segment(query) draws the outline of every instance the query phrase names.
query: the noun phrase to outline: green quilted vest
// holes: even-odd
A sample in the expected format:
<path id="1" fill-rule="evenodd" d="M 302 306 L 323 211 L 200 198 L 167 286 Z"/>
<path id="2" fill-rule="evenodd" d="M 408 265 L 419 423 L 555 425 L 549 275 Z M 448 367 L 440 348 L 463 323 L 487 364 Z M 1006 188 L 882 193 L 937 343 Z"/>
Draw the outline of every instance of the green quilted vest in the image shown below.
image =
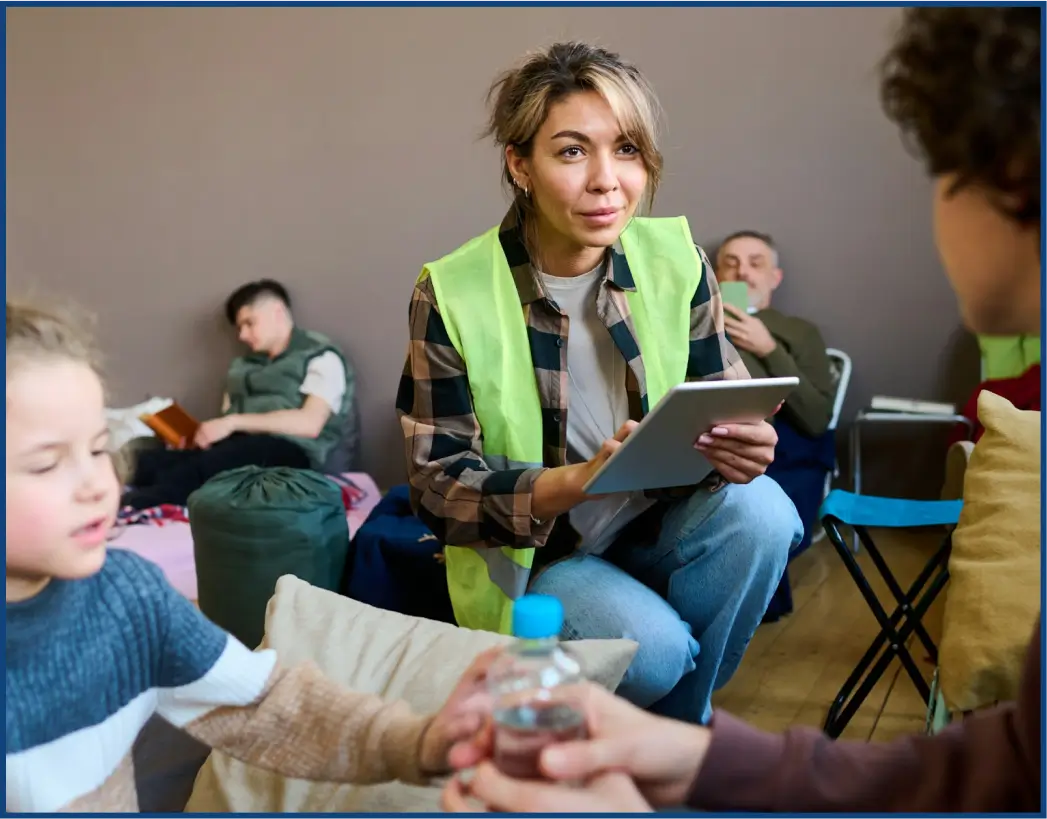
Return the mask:
<path id="1" fill-rule="evenodd" d="M 349 377 L 344 357 L 328 338 L 320 334 L 294 328 L 287 350 L 275 358 L 262 354 L 251 353 L 233 360 L 228 372 L 226 390 L 230 401 L 228 413 L 243 414 L 255 414 L 301 408 L 307 398 L 300 390 L 310 360 L 327 352 L 335 352 L 346 371 L 347 386 Z M 329 453 L 342 436 L 350 391 L 346 388 L 341 406 L 332 412 L 319 436 L 313 439 L 296 436 L 284 436 L 302 447 L 309 455 L 314 468 L 321 469 Z"/>

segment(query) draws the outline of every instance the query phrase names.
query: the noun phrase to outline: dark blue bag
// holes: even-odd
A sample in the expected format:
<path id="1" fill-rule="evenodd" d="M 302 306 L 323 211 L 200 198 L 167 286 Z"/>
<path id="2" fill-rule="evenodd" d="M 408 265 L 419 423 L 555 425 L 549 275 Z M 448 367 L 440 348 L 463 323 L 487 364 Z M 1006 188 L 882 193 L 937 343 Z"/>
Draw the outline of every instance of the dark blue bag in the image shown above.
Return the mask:
<path id="1" fill-rule="evenodd" d="M 819 523 L 817 516 L 824 494 L 825 477 L 834 469 L 836 453 L 835 431 L 831 430 L 814 439 L 801 433 L 783 418 L 779 417 L 774 420 L 779 441 L 775 450 L 775 459 L 767 471 L 767 475 L 776 481 L 794 504 L 804 526 L 804 537 L 790 555 L 790 561 L 810 546 L 813 534 Z M 765 614 L 764 622 L 772 622 L 793 611 L 791 588 L 787 569 Z"/>
<path id="2" fill-rule="evenodd" d="M 395 487 L 378 503 L 356 534 L 350 549 L 349 566 L 343 592 L 348 597 L 378 608 L 450 623 L 455 622 L 448 592 L 442 544 L 411 510 L 407 485 Z"/>

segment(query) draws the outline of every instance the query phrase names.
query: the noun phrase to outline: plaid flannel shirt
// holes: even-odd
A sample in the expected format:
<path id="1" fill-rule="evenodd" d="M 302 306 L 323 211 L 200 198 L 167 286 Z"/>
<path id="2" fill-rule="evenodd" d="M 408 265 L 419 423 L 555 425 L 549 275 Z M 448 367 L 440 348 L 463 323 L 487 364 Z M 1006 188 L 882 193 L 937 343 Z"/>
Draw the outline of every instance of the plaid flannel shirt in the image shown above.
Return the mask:
<path id="1" fill-rule="evenodd" d="M 531 515 L 532 485 L 545 468 L 565 466 L 568 412 L 567 352 L 568 320 L 549 297 L 525 247 L 515 209 L 511 209 L 500 226 L 500 240 L 516 284 L 527 329 L 542 413 L 544 467 L 493 471 L 484 463 L 481 426 L 474 412 L 465 362 L 451 343 L 428 276 L 415 286 L 409 309 L 410 341 L 397 399 L 397 410 L 405 440 L 411 500 L 416 513 L 442 543 L 459 546 L 531 548 L 545 545 L 556 520 L 538 521 Z M 698 248 L 704 274 L 692 298 L 688 381 L 749 378 L 749 373 L 725 334 L 721 295 L 707 256 Z M 628 365 L 626 380 L 630 418 L 640 420 L 649 411 L 644 366 L 625 293 L 637 289 L 620 244 L 608 249 L 609 262 L 597 296 L 598 313 Z"/>

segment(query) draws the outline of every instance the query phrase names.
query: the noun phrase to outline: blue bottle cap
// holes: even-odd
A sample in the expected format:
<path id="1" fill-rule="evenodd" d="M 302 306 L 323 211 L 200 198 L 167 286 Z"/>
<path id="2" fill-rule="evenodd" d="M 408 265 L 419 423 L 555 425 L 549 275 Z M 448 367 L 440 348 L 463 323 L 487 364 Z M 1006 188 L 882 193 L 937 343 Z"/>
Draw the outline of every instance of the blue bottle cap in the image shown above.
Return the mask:
<path id="1" fill-rule="evenodd" d="M 514 602 L 512 614 L 512 628 L 514 636 L 521 639 L 543 639 L 560 637 L 564 619 L 564 609 L 558 598 L 546 595 L 524 595 Z"/>

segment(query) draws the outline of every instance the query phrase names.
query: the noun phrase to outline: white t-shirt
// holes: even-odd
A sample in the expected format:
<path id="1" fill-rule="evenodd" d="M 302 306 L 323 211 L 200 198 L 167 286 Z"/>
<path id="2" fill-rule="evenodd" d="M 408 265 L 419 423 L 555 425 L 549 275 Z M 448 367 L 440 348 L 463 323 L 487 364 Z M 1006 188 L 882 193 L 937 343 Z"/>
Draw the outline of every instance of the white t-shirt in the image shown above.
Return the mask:
<path id="1" fill-rule="evenodd" d="M 540 274 L 549 296 L 569 319 L 567 354 L 568 421 L 567 434 L 567 458 L 569 463 L 581 463 L 594 456 L 604 441 L 611 437 L 629 418 L 628 395 L 625 387 L 627 364 L 597 312 L 597 295 L 605 275 L 605 264 L 601 263 L 597 268 L 582 276 L 566 278 Z M 619 493 L 578 505 L 568 513 L 572 525 L 581 536 L 580 552 L 600 554 L 608 548 L 620 531 L 654 503 L 640 493 Z"/>
<path id="2" fill-rule="evenodd" d="M 346 387 L 346 378 L 345 369 L 341 360 L 335 352 L 329 351 L 313 358 L 308 362 L 306 375 L 300 388 L 300 392 L 306 395 L 314 395 L 325 401 L 333 414 L 340 410 Z"/>

